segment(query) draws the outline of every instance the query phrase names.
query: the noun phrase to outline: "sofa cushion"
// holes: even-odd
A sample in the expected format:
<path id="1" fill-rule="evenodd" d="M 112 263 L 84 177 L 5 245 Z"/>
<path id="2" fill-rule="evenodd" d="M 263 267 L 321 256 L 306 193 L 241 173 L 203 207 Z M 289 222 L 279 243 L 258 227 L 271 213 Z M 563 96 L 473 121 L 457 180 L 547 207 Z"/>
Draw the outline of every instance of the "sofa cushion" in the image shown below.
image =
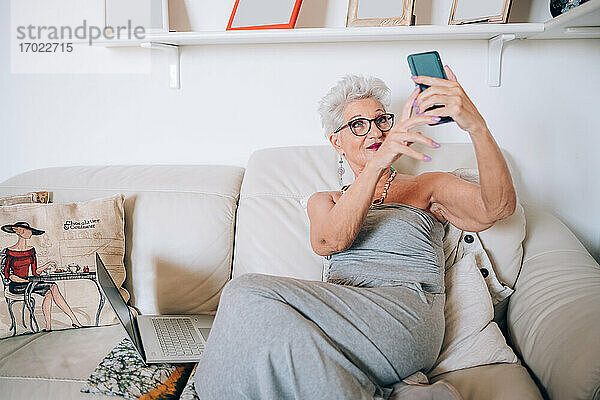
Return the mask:
<path id="1" fill-rule="evenodd" d="M 548 398 L 559 400 L 582 399 L 600 400 L 600 266 L 571 230 L 561 220 L 542 208 L 532 205 L 524 205 L 527 222 L 527 235 L 524 245 L 523 266 L 508 308 L 507 320 L 513 347 L 527 364 L 538 381 L 546 390 Z"/>
<path id="2" fill-rule="evenodd" d="M 517 362 L 517 358 L 513 351 L 507 344 L 497 324 L 493 320 L 493 309 L 492 300 L 485 281 L 478 268 L 474 253 L 467 253 L 463 258 L 448 268 L 445 272 L 446 301 L 444 310 L 445 322 L 445 332 L 440 354 L 434 366 L 426 375 L 430 378 L 443 373 L 475 366 L 501 362 L 512 363 Z"/>
<path id="3" fill-rule="evenodd" d="M 115 399 L 115 397 L 85 394 L 80 391 L 90 374 L 111 349 L 125 337 L 125 332 L 120 324 L 110 326 L 85 328 L 19 336 L 3 340 L 0 345 L 0 388 L 2 388 L 2 398 L 14 400 L 47 399 L 76 400 L 93 399 Z"/>
<path id="4" fill-rule="evenodd" d="M 95 279 L 94 253 L 98 252 L 105 262 L 115 283 L 121 290 L 121 295 L 127 300 L 130 295 L 121 287 L 125 279 L 125 269 L 123 265 L 123 257 L 125 248 L 123 196 L 118 194 L 111 197 L 69 204 L 23 204 L 0 207 L 0 262 L 4 286 L 2 304 L 0 308 L 0 338 L 43 329 L 72 329 L 72 324 L 87 326 L 112 324 L 116 321 L 114 313 L 108 308 L 102 308 L 103 301 Z M 18 240 L 23 246 L 22 250 L 12 248 Z M 17 235 L 22 228 L 25 233 L 30 232 L 29 237 Z M 31 317 L 28 308 L 34 311 Z M 46 319 L 51 322 L 51 327 L 46 323 Z M 63 298 L 67 305 L 61 305 Z"/>
<path id="5" fill-rule="evenodd" d="M 525 367 L 519 363 L 508 364 L 504 363 L 479 366 L 450 372 L 439 375 L 429 380 L 432 383 L 442 380 L 449 382 L 459 391 L 464 400 L 500 400 L 515 399 L 542 400 L 542 395 Z"/>
<path id="6" fill-rule="evenodd" d="M 22 173 L 0 184 L 0 196 L 44 189 L 52 191 L 55 203 L 81 201 L 121 193 L 125 194 L 125 230 L 126 236 L 125 265 L 129 271 L 125 285 L 132 295 L 131 301 L 143 314 L 178 313 L 215 313 L 221 289 L 230 278 L 235 216 L 239 191 L 244 171 L 242 167 L 214 165 L 135 165 L 131 166 L 91 166 L 46 168 Z"/>

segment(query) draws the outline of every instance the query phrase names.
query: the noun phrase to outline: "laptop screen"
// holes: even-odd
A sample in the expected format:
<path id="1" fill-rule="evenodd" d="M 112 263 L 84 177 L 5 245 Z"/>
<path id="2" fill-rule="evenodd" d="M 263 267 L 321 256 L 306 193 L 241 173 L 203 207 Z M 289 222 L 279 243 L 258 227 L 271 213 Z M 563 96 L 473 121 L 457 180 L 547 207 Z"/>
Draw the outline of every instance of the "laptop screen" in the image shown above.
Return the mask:
<path id="1" fill-rule="evenodd" d="M 98 253 L 96 253 L 96 270 L 98 282 L 102 289 L 106 298 L 111 305 L 121 323 L 125 329 L 131 340 L 138 350 L 143 359 L 144 357 L 145 359 L 140 340 L 136 327 L 135 322 L 128 307 L 122 297 L 119 291 L 107 270 Z"/>

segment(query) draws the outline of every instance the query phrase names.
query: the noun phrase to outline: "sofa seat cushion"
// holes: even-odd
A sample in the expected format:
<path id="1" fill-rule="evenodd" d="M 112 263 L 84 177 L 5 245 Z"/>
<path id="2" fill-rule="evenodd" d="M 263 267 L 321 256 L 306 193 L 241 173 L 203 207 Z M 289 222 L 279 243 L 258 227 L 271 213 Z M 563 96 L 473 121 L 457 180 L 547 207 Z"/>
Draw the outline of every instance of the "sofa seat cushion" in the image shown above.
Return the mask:
<path id="1" fill-rule="evenodd" d="M 57 331 L 20 336 L 3 340 L 0 344 L 0 386 L 2 390 L 2 397 L 13 400 L 54 398 L 63 400 L 80 399 L 116 399 L 111 396 L 93 395 L 79 392 L 100 361 L 125 337 L 125 332 L 120 324 L 116 325 Z"/>
<path id="2" fill-rule="evenodd" d="M 525 367 L 520 362 L 510 364 L 504 363 L 479 366 L 450 372 L 439 375 L 430 379 L 430 384 L 440 380 L 445 380 L 454 386 L 459 392 L 464 400 L 478 400 L 482 399 L 491 400 L 519 399 L 538 400 L 542 400 L 543 398 L 538 388 Z"/>

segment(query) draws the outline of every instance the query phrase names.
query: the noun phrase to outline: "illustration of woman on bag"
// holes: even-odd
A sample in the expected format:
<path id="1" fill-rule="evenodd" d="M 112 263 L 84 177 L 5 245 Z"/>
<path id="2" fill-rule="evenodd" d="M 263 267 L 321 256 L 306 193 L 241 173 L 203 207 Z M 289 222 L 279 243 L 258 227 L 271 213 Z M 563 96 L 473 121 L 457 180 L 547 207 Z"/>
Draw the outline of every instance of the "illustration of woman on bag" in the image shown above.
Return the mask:
<path id="1" fill-rule="evenodd" d="M 38 276 L 41 272 L 50 267 L 55 268 L 57 264 L 53 261 L 48 261 L 44 265 L 38 266 L 35 248 L 32 246 L 28 246 L 28 240 L 34 235 L 41 235 L 46 232 L 32 227 L 26 222 L 16 222 L 18 223 L 5 225 L 1 227 L 2 231 L 14 234 L 18 236 L 17 242 L 12 246 L 4 249 L 3 274 L 3 279 L 8 282 L 8 291 L 13 294 L 18 295 L 24 295 L 27 286 L 29 282 L 28 276 Z M 42 331 L 51 331 L 51 309 L 52 301 L 70 318 L 73 327 L 78 328 L 82 326 L 79 322 L 68 304 L 62 295 L 56 283 L 40 281 L 34 286 L 33 293 L 43 296 L 42 309 L 45 321 L 45 327 Z"/>

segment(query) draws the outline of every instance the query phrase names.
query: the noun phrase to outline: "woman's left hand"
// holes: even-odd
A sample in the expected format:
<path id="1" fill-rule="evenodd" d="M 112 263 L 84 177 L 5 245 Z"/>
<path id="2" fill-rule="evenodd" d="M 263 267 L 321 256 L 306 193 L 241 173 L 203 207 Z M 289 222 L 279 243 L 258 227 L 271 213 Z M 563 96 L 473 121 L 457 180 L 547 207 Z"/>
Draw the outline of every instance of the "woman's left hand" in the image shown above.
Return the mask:
<path id="1" fill-rule="evenodd" d="M 418 95 L 416 107 L 418 115 L 435 116 L 448 116 L 453 118 L 460 128 L 468 132 L 472 132 L 487 128 L 485 121 L 458 82 L 456 77 L 450 68 L 446 65 L 444 68 L 448 79 L 443 79 L 425 76 L 417 76 L 413 78 L 414 82 L 431 86 Z M 421 113 L 423 111 L 434 105 L 442 105 L 443 107 Z"/>

